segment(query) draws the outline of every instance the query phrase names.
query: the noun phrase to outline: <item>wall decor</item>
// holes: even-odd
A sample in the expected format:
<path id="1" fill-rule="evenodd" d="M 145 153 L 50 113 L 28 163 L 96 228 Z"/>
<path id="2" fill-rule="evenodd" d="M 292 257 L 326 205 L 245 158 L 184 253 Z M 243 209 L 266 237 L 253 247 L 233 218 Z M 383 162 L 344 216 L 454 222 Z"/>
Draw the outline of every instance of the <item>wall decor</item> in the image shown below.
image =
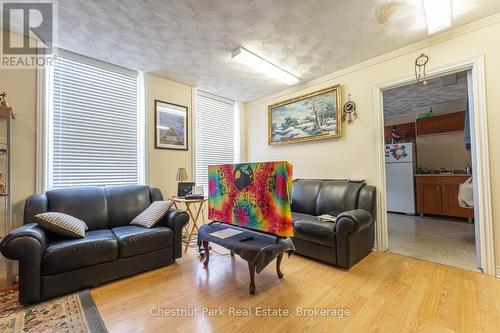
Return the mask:
<path id="1" fill-rule="evenodd" d="M 188 107 L 158 100 L 155 100 L 155 147 L 163 149 L 188 150 Z"/>
<path id="2" fill-rule="evenodd" d="M 335 138 L 342 136 L 342 107 L 341 98 L 342 94 L 340 84 L 314 92 L 300 96 L 268 106 L 268 141 L 269 145 L 285 144 Z"/>
<path id="3" fill-rule="evenodd" d="M 415 59 L 415 69 L 414 67 L 415 72 L 415 76 L 417 83 L 422 83 L 424 86 L 428 84 L 427 80 L 426 82 L 426 66 L 430 58 L 423 53 L 420 56 Z"/>
<path id="4" fill-rule="evenodd" d="M 343 109 L 344 120 L 347 120 L 348 123 L 350 123 L 354 120 L 357 119 L 357 111 L 355 102 L 351 101 L 350 96 L 351 96 L 349 93 L 348 98 L 348 102 L 345 103 Z"/>
<path id="5" fill-rule="evenodd" d="M 7 107 L 9 106 L 6 100 L 6 96 L 7 96 L 6 92 L 4 92 L 0 94 L 0 105 Z"/>

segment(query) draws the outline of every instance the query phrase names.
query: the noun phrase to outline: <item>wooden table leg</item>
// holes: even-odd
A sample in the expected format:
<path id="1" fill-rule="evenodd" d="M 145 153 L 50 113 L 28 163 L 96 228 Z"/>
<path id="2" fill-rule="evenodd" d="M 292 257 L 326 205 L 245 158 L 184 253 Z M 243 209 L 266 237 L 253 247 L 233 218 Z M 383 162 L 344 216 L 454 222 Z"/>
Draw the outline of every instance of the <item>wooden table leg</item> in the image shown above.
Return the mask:
<path id="1" fill-rule="evenodd" d="M 184 252 L 186 253 L 192 239 L 194 233 L 194 229 L 195 229 L 194 225 L 193 225 L 190 232 L 189 231 L 189 235 L 185 246 L 185 250 Z"/>
<path id="2" fill-rule="evenodd" d="M 277 257 L 276 262 L 276 268 L 277 274 L 279 279 L 282 279 L 284 275 L 281 271 L 280 267 L 283 255 L 283 253 L 282 253 Z"/>
<path id="3" fill-rule="evenodd" d="M 198 230 L 197 223 L 197 221 L 198 215 L 194 215 L 191 209 L 191 207 L 190 203 L 186 202 L 186 209 L 192 223 L 191 229 L 189 232 L 188 239 L 186 243 L 184 252 L 186 253 L 187 251 L 193 236 L 195 229 Z"/>
<path id="4" fill-rule="evenodd" d="M 250 278 L 249 293 L 252 295 L 254 295 L 256 290 L 254 278 L 255 274 L 255 265 L 250 263 L 248 263 Z"/>
<path id="5" fill-rule="evenodd" d="M 204 248 L 205 253 L 205 257 L 204 266 L 207 267 L 209 262 L 209 242 L 207 241 L 202 241 L 202 244 Z"/>

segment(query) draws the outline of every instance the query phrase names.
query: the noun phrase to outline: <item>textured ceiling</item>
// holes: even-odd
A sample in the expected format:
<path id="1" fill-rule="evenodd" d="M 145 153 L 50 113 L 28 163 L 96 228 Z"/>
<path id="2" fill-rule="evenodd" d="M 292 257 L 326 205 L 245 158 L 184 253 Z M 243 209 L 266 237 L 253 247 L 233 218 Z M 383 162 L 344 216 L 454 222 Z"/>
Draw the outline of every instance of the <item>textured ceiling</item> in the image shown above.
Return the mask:
<path id="1" fill-rule="evenodd" d="M 71 51 L 130 68 L 154 73 L 234 100 L 249 101 L 285 89 L 287 86 L 234 62 L 229 60 L 229 52 L 240 45 L 307 81 L 324 75 L 427 37 L 424 16 L 420 0 L 393 1 L 381 0 L 335 0 L 257 0 L 253 1 L 231 0 L 186 0 L 182 1 L 138 0 L 66 0 L 58 2 L 58 45 Z M 453 26 L 457 26 L 500 11 L 500 0 L 453 0 Z"/>
<path id="2" fill-rule="evenodd" d="M 466 74 L 463 72 L 458 74 L 436 79 L 430 80 L 426 86 L 416 83 L 393 89 L 384 92 L 384 117 L 388 118 L 393 117 L 412 114 L 425 110 L 426 111 L 431 107 L 455 102 L 463 104 L 464 108 L 468 92 Z"/>

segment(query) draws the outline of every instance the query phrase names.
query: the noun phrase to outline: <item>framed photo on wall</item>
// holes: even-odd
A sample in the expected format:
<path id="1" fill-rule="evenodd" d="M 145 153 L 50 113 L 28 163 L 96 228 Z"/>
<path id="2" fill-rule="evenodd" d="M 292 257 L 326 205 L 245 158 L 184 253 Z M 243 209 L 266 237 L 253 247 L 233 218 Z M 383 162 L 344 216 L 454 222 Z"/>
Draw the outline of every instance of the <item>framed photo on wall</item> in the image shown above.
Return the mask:
<path id="1" fill-rule="evenodd" d="M 268 145 L 274 145 L 337 138 L 342 136 L 342 103 L 341 98 L 342 94 L 340 85 L 336 85 L 331 87 L 274 104 L 268 107 Z"/>
<path id="2" fill-rule="evenodd" d="M 188 149 L 188 107 L 158 100 L 155 100 L 155 148 L 165 149 L 186 150 Z"/>

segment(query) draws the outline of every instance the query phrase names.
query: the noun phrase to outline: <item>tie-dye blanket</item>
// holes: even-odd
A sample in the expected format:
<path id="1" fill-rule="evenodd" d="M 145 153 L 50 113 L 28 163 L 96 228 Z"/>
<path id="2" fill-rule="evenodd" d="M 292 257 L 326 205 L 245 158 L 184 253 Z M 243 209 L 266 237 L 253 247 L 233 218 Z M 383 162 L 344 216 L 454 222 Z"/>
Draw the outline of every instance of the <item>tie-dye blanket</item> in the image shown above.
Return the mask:
<path id="1" fill-rule="evenodd" d="M 246 163 L 209 166 L 208 170 L 209 194 L 209 219 L 233 224 L 278 235 L 282 237 L 293 236 L 293 231 L 291 211 L 292 165 L 285 161 L 276 162 Z"/>

